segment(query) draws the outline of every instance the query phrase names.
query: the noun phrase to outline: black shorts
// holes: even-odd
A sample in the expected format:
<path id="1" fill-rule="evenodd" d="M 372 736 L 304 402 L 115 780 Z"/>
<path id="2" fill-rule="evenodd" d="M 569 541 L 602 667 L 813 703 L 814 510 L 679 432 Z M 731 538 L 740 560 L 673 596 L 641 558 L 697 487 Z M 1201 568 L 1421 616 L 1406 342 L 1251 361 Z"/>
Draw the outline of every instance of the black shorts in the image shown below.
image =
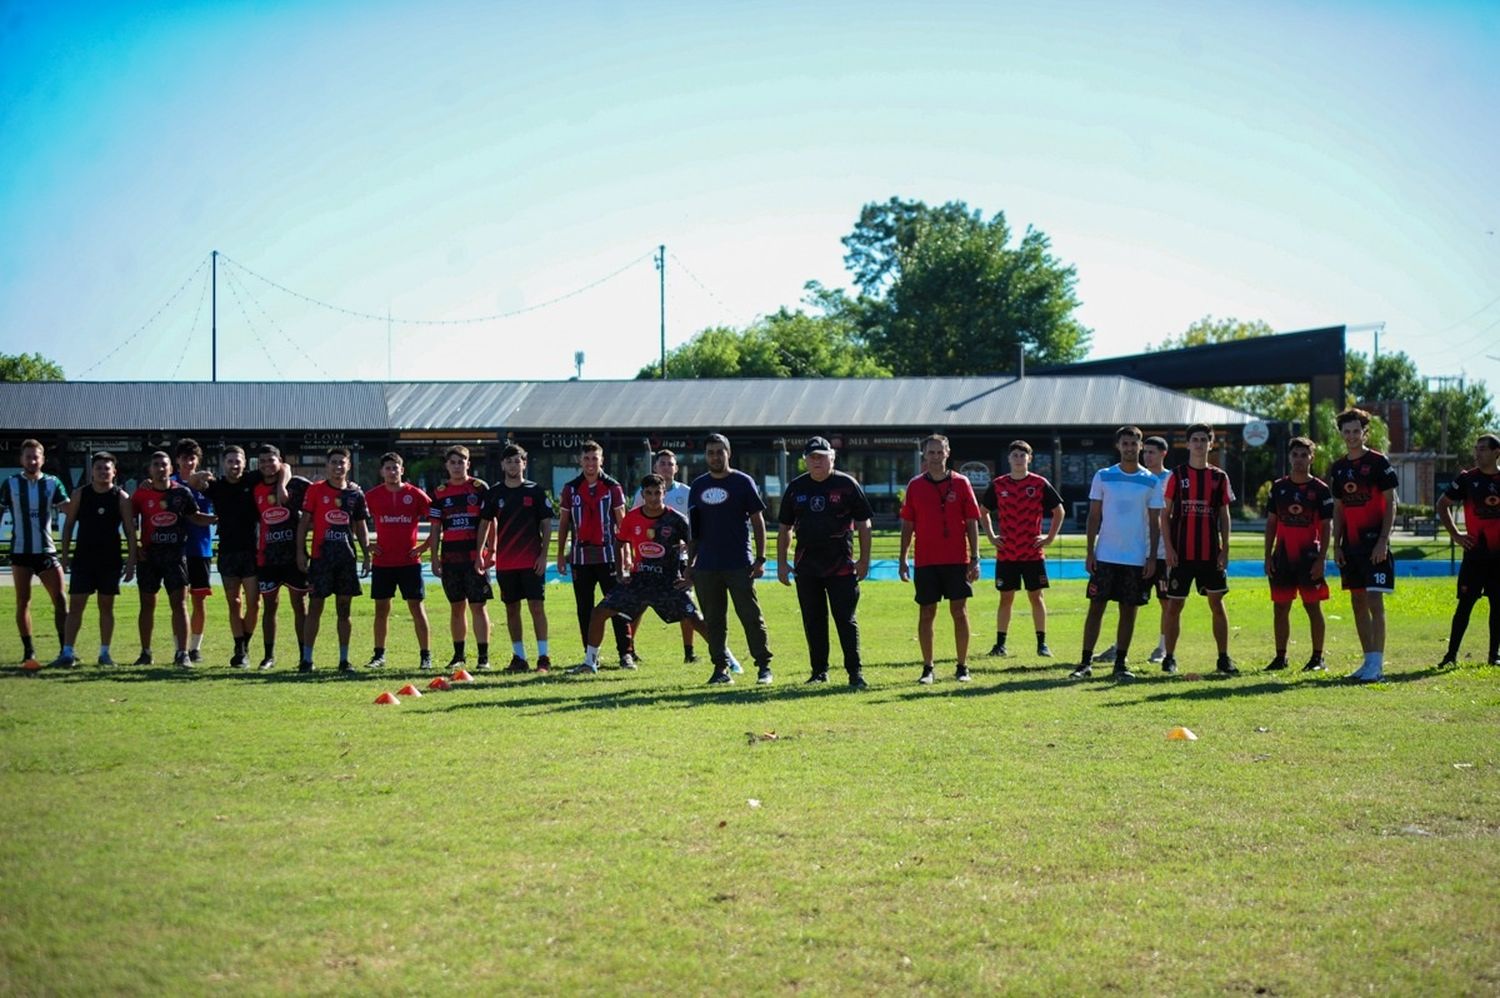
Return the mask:
<path id="1" fill-rule="evenodd" d="M 1169 572 L 1166 560 L 1159 557 L 1156 561 L 1156 570 L 1151 580 L 1151 584 L 1148 588 L 1148 602 L 1151 591 L 1154 590 L 1158 600 L 1167 598 L 1168 592 Z"/>
<path id="2" fill-rule="evenodd" d="M 1087 598 L 1092 601 L 1109 601 L 1127 605 L 1142 606 L 1150 601 L 1151 583 L 1143 577 L 1143 568 L 1138 566 L 1096 562 L 1095 568 L 1089 579 L 1086 592 Z"/>
<path id="3" fill-rule="evenodd" d="M 916 566 L 914 574 L 915 602 L 921 606 L 933 605 L 944 599 L 952 601 L 971 598 L 972 588 L 967 580 L 967 566 L 963 564 Z"/>
<path id="4" fill-rule="evenodd" d="M 311 594 L 314 598 L 343 597 L 354 597 L 362 594 L 362 587 L 359 580 L 358 567 L 355 562 L 349 559 L 331 559 L 315 558 L 310 561 L 307 575 Z"/>
<path id="5" fill-rule="evenodd" d="M 678 589 L 661 577 L 636 574 L 626 583 L 615 587 L 598 606 L 616 611 L 619 617 L 636 622 L 649 607 L 665 622 L 675 623 L 698 614 L 697 609 L 687 591 Z"/>
<path id="6" fill-rule="evenodd" d="M 510 570 L 496 570 L 496 581 L 500 591 L 502 601 L 506 604 L 512 604 L 525 600 L 545 600 L 545 578 L 529 568 Z"/>
<path id="7" fill-rule="evenodd" d="M 35 573 L 42 573 L 54 568 L 61 566 L 56 553 L 43 553 L 41 554 L 11 554 L 11 564 L 13 568 L 21 568 L 29 570 Z"/>
<path id="8" fill-rule="evenodd" d="M 1389 593 L 1394 591 L 1395 583 L 1394 561 L 1389 553 L 1380 563 L 1372 562 L 1369 554 L 1374 545 L 1367 543 L 1343 544 L 1344 564 L 1341 568 L 1341 588 L 1345 590 Z"/>
<path id="9" fill-rule="evenodd" d="M 1176 568 L 1170 569 L 1165 594 L 1166 598 L 1185 600 L 1195 582 L 1199 595 L 1221 594 L 1228 591 L 1227 579 L 1224 571 L 1219 568 L 1216 562 L 1193 561 L 1179 563 Z"/>
<path id="10" fill-rule="evenodd" d="M 257 587 L 260 594 L 267 595 L 274 593 L 283 585 L 295 592 L 306 592 L 309 588 L 309 581 L 306 573 L 293 564 L 282 565 L 260 565 L 257 570 Z"/>
<path id="11" fill-rule="evenodd" d="M 481 604 L 493 598 L 493 593 L 488 578 L 488 573 L 481 575 L 475 572 L 473 563 L 468 562 L 443 563 L 441 580 L 445 596 L 451 604 L 466 602 L 473 604 Z"/>
<path id="12" fill-rule="evenodd" d="M 389 567 L 375 566 L 371 572 L 371 598 L 375 600 L 391 600 L 399 587 L 403 600 L 420 600 L 425 598 L 425 583 L 422 566 L 417 564 L 414 565 Z"/>
<path id="13" fill-rule="evenodd" d="M 82 552 L 72 557 L 70 565 L 70 580 L 68 592 L 72 595 L 84 595 L 95 594 L 113 596 L 119 594 L 123 568 L 123 563 L 117 551 L 106 552 L 101 556 Z"/>
<path id="14" fill-rule="evenodd" d="M 1457 595 L 1460 600 L 1467 598 L 1477 598 L 1481 595 L 1489 598 L 1492 602 L 1500 598 L 1500 554 L 1477 551 L 1467 551 L 1462 559 L 1457 582 Z M 1497 612 L 1492 606 L 1491 613 Z"/>
<path id="15" fill-rule="evenodd" d="M 248 579 L 257 577 L 256 556 L 254 550 L 238 551 L 221 549 L 218 554 L 217 562 L 218 572 L 222 579 Z"/>
<path id="16" fill-rule="evenodd" d="M 212 559 L 208 557 L 190 555 L 185 557 L 188 585 L 191 592 L 195 595 L 212 594 L 211 579 L 211 565 Z"/>
<path id="17" fill-rule="evenodd" d="M 146 558 L 138 563 L 136 574 L 138 588 L 142 593 L 154 594 L 164 587 L 169 592 L 176 592 L 185 589 L 188 583 L 188 571 L 185 558 L 169 561 Z"/>
<path id="18" fill-rule="evenodd" d="M 1050 586 L 1044 560 L 1028 561 L 997 561 L 995 565 L 995 588 L 1002 592 L 1019 590 L 1024 582 L 1026 591 L 1034 591 L 1047 588 Z"/>

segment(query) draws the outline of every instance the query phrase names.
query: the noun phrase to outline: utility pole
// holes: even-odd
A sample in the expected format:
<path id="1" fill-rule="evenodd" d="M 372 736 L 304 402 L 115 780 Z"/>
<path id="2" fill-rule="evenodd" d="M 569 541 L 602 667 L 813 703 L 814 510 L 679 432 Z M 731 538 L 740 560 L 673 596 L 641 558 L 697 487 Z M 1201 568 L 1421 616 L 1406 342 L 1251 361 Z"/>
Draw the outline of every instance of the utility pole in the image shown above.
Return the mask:
<path id="1" fill-rule="evenodd" d="M 217 261 L 218 251 L 214 249 L 211 253 L 211 345 L 211 379 L 215 384 L 217 381 Z"/>
<path id="2" fill-rule="evenodd" d="M 667 380 L 666 341 L 665 316 L 665 245 L 661 244 L 655 257 L 655 264 L 659 274 L 660 355 L 661 359 L 660 376 L 662 380 Z"/>

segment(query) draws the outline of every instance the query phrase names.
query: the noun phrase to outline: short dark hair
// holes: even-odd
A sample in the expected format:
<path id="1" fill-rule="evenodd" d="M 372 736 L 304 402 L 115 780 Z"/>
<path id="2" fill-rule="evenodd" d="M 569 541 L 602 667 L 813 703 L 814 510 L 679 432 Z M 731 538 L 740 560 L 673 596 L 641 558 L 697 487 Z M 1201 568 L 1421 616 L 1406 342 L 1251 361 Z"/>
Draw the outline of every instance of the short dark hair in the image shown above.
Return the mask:
<path id="1" fill-rule="evenodd" d="M 325 457 L 330 459 L 336 456 L 342 456 L 346 458 L 351 458 L 351 452 L 347 447 L 341 446 L 334 446 L 327 449 Z"/>
<path id="2" fill-rule="evenodd" d="M 275 457 L 279 459 L 282 458 L 282 453 L 279 448 L 271 444 L 263 444 L 258 448 L 257 457 L 270 456 Z"/>
<path id="3" fill-rule="evenodd" d="M 1011 451 L 1020 450 L 1030 456 L 1034 454 L 1032 446 L 1024 440 L 1017 439 L 1008 444 L 1007 453 Z"/>
<path id="4" fill-rule="evenodd" d="M 45 453 L 45 448 L 39 441 L 33 438 L 28 438 L 21 443 L 21 450 L 32 449 L 36 449 Z"/>
<path id="5" fill-rule="evenodd" d="M 1340 430 L 1347 422 L 1356 421 L 1365 429 L 1369 426 L 1371 419 L 1371 413 L 1357 407 L 1352 407 L 1339 413 L 1336 417 L 1336 425 Z"/>
<path id="6" fill-rule="evenodd" d="M 587 453 L 597 452 L 602 454 L 603 450 L 602 445 L 595 440 L 591 439 L 587 439 L 579 445 L 579 455 Z"/>
<path id="7" fill-rule="evenodd" d="M 1196 433 L 1205 433 L 1209 438 L 1211 444 L 1214 437 L 1214 430 L 1212 426 L 1204 422 L 1200 422 L 1189 425 L 1186 430 L 1186 435 L 1189 439 Z"/>
<path id="8" fill-rule="evenodd" d="M 223 448 L 223 454 L 236 453 L 243 455 L 245 454 L 244 448 L 238 445 L 231 444 Z"/>
<path id="9" fill-rule="evenodd" d="M 444 453 L 444 461 L 455 455 L 461 456 L 468 462 L 471 458 L 470 451 L 466 446 L 456 444 L 448 447 Z"/>
<path id="10" fill-rule="evenodd" d="M 514 443 L 510 443 L 502 451 L 502 460 L 515 456 L 519 456 L 524 460 L 528 458 L 528 453 L 521 445 Z"/>
<path id="11" fill-rule="evenodd" d="M 118 465 L 118 461 L 114 454 L 108 451 L 102 450 L 93 454 L 90 461 L 91 465 L 103 461 L 107 461 Z"/>
<path id="12" fill-rule="evenodd" d="M 1165 453 L 1170 450 L 1169 444 L 1164 437 L 1158 435 L 1154 435 L 1146 438 L 1143 442 L 1143 446 L 1150 446 L 1155 447 Z"/>
<path id="13" fill-rule="evenodd" d="M 925 451 L 926 447 L 929 442 L 937 441 L 945 448 L 951 450 L 951 445 L 948 437 L 939 433 L 933 432 L 924 437 L 920 443 L 919 449 Z"/>
<path id="14" fill-rule="evenodd" d="M 1132 437 L 1141 438 L 1143 435 L 1142 431 L 1138 426 L 1130 425 L 1120 426 L 1115 432 L 1114 437 L 1116 444 L 1121 439 L 1125 437 Z"/>
<path id="15" fill-rule="evenodd" d="M 665 448 L 663 448 L 654 453 L 653 462 L 666 457 L 670 457 L 675 460 L 677 456 L 673 450 Z"/>
<path id="16" fill-rule="evenodd" d="M 1500 435 L 1493 433 L 1486 433 L 1478 436 L 1476 442 L 1484 442 L 1492 449 L 1500 449 Z"/>
<path id="17" fill-rule="evenodd" d="M 404 460 L 400 454 L 391 450 L 381 455 L 379 464 L 382 466 L 387 463 L 394 462 L 399 466 L 404 467 Z"/>
<path id="18" fill-rule="evenodd" d="M 1316 444 L 1309 438 L 1305 436 L 1297 436 L 1288 441 L 1287 452 L 1300 448 L 1307 450 L 1310 454 L 1315 452 Z"/>
<path id="19" fill-rule="evenodd" d="M 178 440 L 175 446 L 175 456 L 180 457 L 187 455 L 191 455 L 197 458 L 201 459 L 203 453 L 200 444 L 193 438 L 186 437 Z"/>
<path id="20" fill-rule="evenodd" d="M 720 433 L 715 432 L 708 434 L 705 438 L 705 450 L 710 446 L 716 444 L 721 445 L 728 452 L 732 453 L 732 448 L 727 437 Z"/>
<path id="21" fill-rule="evenodd" d="M 148 464 L 153 463 L 158 457 L 165 458 L 170 465 L 172 458 L 166 451 L 158 450 L 152 453 L 148 458 Z"/>
<path id="22" fill-rule="evenodd" d="M 661 476 L 654 473 L 646 474 L 641 480 L 640 487 L 643 490 L 648 488 L 665 489 L 665 481 Z"/>

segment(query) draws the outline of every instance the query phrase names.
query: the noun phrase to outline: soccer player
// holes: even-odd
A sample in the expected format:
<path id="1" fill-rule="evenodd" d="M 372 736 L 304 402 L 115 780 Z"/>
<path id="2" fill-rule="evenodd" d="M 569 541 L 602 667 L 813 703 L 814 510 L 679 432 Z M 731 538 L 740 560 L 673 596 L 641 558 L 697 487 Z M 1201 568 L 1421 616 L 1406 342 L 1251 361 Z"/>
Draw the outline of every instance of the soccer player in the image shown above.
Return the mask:
<path id="1" fill-rule="evenodd" d="M 1078 666 L 1069 676 L 1079 680 L 1092 675 L 1091 661 L 1107 604 L 1114 601 L 1119 607 L 1113 674 L 1116 679 L 1134 679 L 1127 658 L 1138 608 L 1149 601 L 1151 581 L 1156 573 L 1155 550 L 1159 534 L 1158 512 L 1163 506 L 1163 493 L 1155 475 L 1138 464 L 1143 435 L 1137 426 L 1122 426 L 1114 433 L 1120 462 L 1095 473 L 1090 488 L 1090 506 L 1086 529 L 1086 569 L 1090 576 L 1086 592 L 1090 602 L 1084 626 L 1083 647 Z"/>
<path id="2" fill-rule="evenodd" d="M 140 484 L 131 496 L 132 512 L 128 529 L 135 531 L 139 519 L 139 554 L 136 575 L 140 598 L 138 622 L 141 652 L 134 664 L 141 667 L 153 664 L 152 642 L 157 594 L 163 588 L 167 590 L 175 645 L 174 665 L 180 668 L 193 668 L 188 652 L 188 622 L 185 591 L 189 582 L 186 550 L 190 542 L 189 525 L 212 525 L 214 517 L 201 512 L 191 491 L 172 477 L 172 459 L 166 452 L 158 451 L 151 455 L 148 480 Z"/>
<path id="3" fill-rule="evenodd" d="M 1171 473 L 1162 489 L 1164 505 L 1160 513 L 1160 536 L 1164 543 L 1169 576 L 1163 611 L 1166 653 L 1161 664 L 1164 673 L 1177 673 L 1175 652 L 1180 632 L 1181 614 L 1192 587 L 1208 599 L 1217 651 L 1216 672 L 1224 676 L 1240 674 L 1228 654 L 1229 626 L 1222 599 L 1228 590 L 1227 569 L 1231 523 L 1229 506 L 1235 498 L 1228 474 L 1207 462 L 1213 439 L 1213 428 L 1201 422 L 1187 428 L 1189 460 Z"/>
<path id="4" fill-rule="evenodd" d="M 867 689 L 862 673 L 858 620 L 859 582 L 869 574 L 872 510 L 865 494 L 855 478 L 834 470 L 835 452 L 828 440 L 820 436 L 809 439 L 802 452 L 809 471 L 790 482 L 780 504 L 777 543 L 778 579 L 782 585 L 791 585 L 792 564 L 787 559 L 790 538 L 796 534 L 795 562 L 796 590 L 812 668 L 808 683 L 826 683 L 829 664 L 828 613 L 832 612 L 850 688 Z M 859 559 L 853 557 L 853 535 L 859 532 Z"/>
<path id="5" fill-rule="evenodd" d="M 101 451 L 91 456 L 91 480 L 88 487 L 79 489 L 69 501 L 61 538 L 60 555 L 62 570 L 71 574 L 65 642 L 57 664 L 68 668 L 77 664 L 75 645 L 90 594 L 98 593 L 100 644 L 98 662 L 102 667 L 115 664 L 109 651 L 114 628 L 114 603 L 122 578 L 128 582 L 134 577 L 137 557 L 135 534 L 124 526 L 134 517 L 129 495 L 116 482 L 117 461 L 112 453 Z M 122 562 L 121 547 L 122 530 L 128 540 L 128 559 Z M 79 529 L 76 549 L 72 544 L 74 525 Z"/>
<path id="6" fill-rule="evenodd" d="M 650 607 L 667 624 L 685 619 L 707 637 L 703 622 L 686 590 L 690 587 L 683 577 L 683 550 L 687 543 L 689 526 L 683 515 L 663 504 L 664 479 L 655 473 L 643 477 L 640 489 L 643 505 L 628 512 L 620 525 L 619 536 L 624 542 L 620 547 L 621 581 L 591 613 L 583 663 L 568 670 L 570 674 L 595 674 L 598 670 L 598 649 L 603 638 L 605 621 L 613 617 L 636 619 Z"/>
<path id="7" fill-rule="evenodd" d="M 32 579 L 38 579 L 53 602 L 55 627 L 60 647 L 66 643 L 66 599 L 63 592 L 63 577 L 51 532 L 53 510 L 66 504 L 69 498 L 67 490 L 59 479 L 42 471 L 46 451 L 36 439 L 26 439 L 21 444 L 21 472 L 0 483 L 0 514 L 9 514 L 12 526 L 11 553 L 12 576 L 17 598 L 16 621 L 23 646 L 24 658 L 28 663 L 35 660 L 30 604 Z"/>
<path id="8" fill-rule="evenodd" d="M 909 481 L 900 513 L 901 527 L 898 573 L 903 582 L 913 579 L 907 558 L 915 537 L 915 600 L 919 606 L 918 637 L 923 663 L 920 684 L 934 683 L 934 623 L 939 601 L 948 599 L 953 623 L 957 663 L 955 677 L 960 682 L 970 681 L 967 659 L 970 630 L 966 603 L 972 595 L 972 584 L 979 578 L 981 557 L 978 542 L 979 507 L 968 479 L 947 469 L 951 446 L 945 435 L 933 434 L 922 441 L 923 473 Z"/>
<path id="9" fill-rule="evenodd" d="M 664 504 L 687 517 L 689 513 L 689 501 L 691 490 L 689 486 L 676 480 L 678 464 L 674 451 L 665 448 L 656 452 L 653 464 L 653 472 L 662 477 L 667 484 L 663 495 Z M 681 623 L 681 632 L 684 651 L 684 663 L 691 664 L 697 662 L 693 640 L 694 630 L 690 621 L 684 617 Z M 631 508 L 637 508 L 644 504 L 639 487 L 630 503 Z M 632 654 L 635 654 L 633 636 L 639 624 L 639 620 L 632 620 L 630 624 L 632 641 Z M 638 662 L 640 656 L 635 655 Z"/>
<path id="10" fill-rule="evenodd" d="M 1158 642 L 1146 660 L 1152 664 L 1160 664 L 1166 655 L 1165 634 L 1165 616 L 1169 573 L 1166 562 L 1164 540 L 1159 536 L 1153 557 L 1156 563 L 1152 587 L 1148 587 L 1148 595 L 1153 588 L 1158 601 L 1159 613 Z M 1164 437 L 1155 435 L 1145 438 L 1141 447 L 1139 463 L 1157 477 L 1159 488 L 1164 488 L 1165 481 L 1172 474 L 1163 467 L 1170 448 Z M 1107 648 L 1094 654 L 1093 663 L 1113 663 L 1115 656 L 1116 646 L 1112 642 Z"/>
<path id="11" fill-rule="evenodd" d="M 989 655 L 1008 656 L 1007 638 L 1015 594 L 1024 584 L 1031 607 L 1038 657 L 1053 657 L 1046 641 L 1046 609 L 1043 590 L 1049 587 L 1044 550 L 1056 540 L 1066 515 L 1061 497 L 1049 481 L 1029 470 L 1034 452 L 1029 442 L 1016 439 L 1008 446 L 1008 474 L 993 479 L 980 499 L 981 520 L 986 534 L 996 549 L 995 585 L 1001 596 L 996 619 L 996 642 Z M 1051 519 L 1047 533 L 1042 532 L 1043 517 Z"/>
<path id="12" fill-rule="evenodd" d="M 486 554 L 478 545 L 480 513 L 488 487 L 485 482 L 470 476 L 470 452 L 464 445 L 452 445 L 445 453 L 446 481 L 434 491 L 430 513 L 431 527 L 430 542 L 433 574 L 441 579 L 445 595 L 450 603 L 450 628 L 454 652 L 448 668 L 461 668 L 466 664 L 467 612 L 472 616 L 477 649 L 477 669 L 489 670 L 489 644 L 491 625 L 486 603 L 494 596 L 488 580 Z"/>
<path id="13" fill-rule="evenodd" d="M 1336 499 L 1331 531 L 1339 543 L 1334 555 L 1341 570 L 1341 587 L 1349 592 L 1356 628 L 1365 657 L 1360 667 L 1347 678 L 1357 682 L 1376 682 L 1382 680 L 1385 636 L 1384 594 L 1395 591 L 1395 569 L 1388 545 L 1396 514 L 1398 477 L 1385 455 L 1367 448 L 1370 414 L 1354 407 L 1339 414 L 1336 421 L 1347 451 L 1330 469 L 1330 486 Z"/>
<path id="14" fill-rule="evenodd" d="M 1448 647 L 1438 668 L 1456 665 L 1458 652 L 1474 606 L 1482 596 L 1489 600 L 1488 664 L 1500 666 L 1500 617 L 1496 611 L 1500 595 L 1500 435 L 1486 433 L 1478 437 L 1474 445 L 1475 467 L 1461 472 L 1439 498 L 1436 510 L 1440 521 L 1454 542 L 1465 550 L 1458 579 L 1457 604 L 1451 623 Z M 1461 535 L 1455 526 L 1452 507 L 1461 501 L 1464 509 L 1465 532 Z"/>
<path id="15" fill-rule="evenodd" d="M 372 555 L 371 596 L 374 602 L 373 651 L 366 668 L 377 669 L 386 665 L 385 653 L 392 600 L 398 588 L 409 609 L 419 647 L 419 669 L 431 669 L 430 631 L 425 606 L 425 585 L 421 559 L 432 543 L 432 536 L 418 543 L 419 527 L 431 512 L 432 500 L 421 488 L 404 480 L 404 460 L 398 452 L 388 452 L 379 459 L 382 483 L 364 492 L 367 511 L 375 526 L 375 538 L 370 550 Z"/>
<path id="16" fill-rule="evenodd" d="M 559 497 L 556 563 L 559 575 L 565 578 L 571 576 L 581 640 L 586 644 L 595 600 L 595 586 L 606 596 L 616 585 L 617 558 L 616 531 L 625 514 L 625 498 L 620 483 L 603 471 L 603 449 L 596 441 L 586 440 L 580 446 L 578 458 L 580 474 L 565 484 Z M 631 650 L 629 630 L 623 618 L 615 618 L 612 623 L 620 667 L 633 670 L 636 666 Z"/>
<path id="17" fill-rule="evenodd" d="M 549 496 L 538 483 L 526 479 L 527 451 L 513 442 L 502 451 L 503 482 L 489 490 L 480 513 L 481 530 L 480 547 L 493 553 L 497 584 L 505 607 L 507 628 L 514 653 L 505 671 L 518 674 L 529 671 L 522 631 L 521 602 L 526 601 L 537 646 L 537 672 L 550 671 L 547 616 L 545 610 L 545 572 L 548 564 L 554 512 Z"/>
<path id="18" fill-rule="evenodd" d="M 202 662 L 201 648 L 206 622 L 206 602 L 212 591 L 210 574 L 213 551 L 212 530 L 206 526 L 190 523 L 188 527 L 188 542 L 185 549 L 191 607 L 188 649 L 189 660 L 195 664 Z M 172 479 L 189 490 L 200 512 L 212 513 L 212 506 L 207 496 L 191 484 L 197 474 L 202 457 L 202 448 L 192 437 L 178 440 L 175 448 L 176 472 Z"/>
<path id="19" fill-rule="evenodd" d="M 259 448 L 257 458 L 259 477 L 254 486 L 253 494 L 258 516 L 258 533 L 256 567 L 257 585 L 262 605 L 262 629 L 264 653 L 258 667 L 264 671 L 274 668 L 280 591 L 284 586 L 291 594 L 294 630 L 299 644 L 299 658 L 305 622 L 308 582 L 305 571 L 298 563 L 297 529 L 305 495 L 311 484 L 307 478 L 292 475 L 277 446 L 266 444 Z"/>
<path id="20" fill-rule="evenodd" d="M 689 563 L 685 576 L 695 588 L 703 612 L 713 669 L 709 684 L 730 684 L 731 658 L 727 652 L 728 606 L 731 598 L 758 670 L 757 684 L 766 685 L 773 682 L 767 630 L 753 582 L 764 574 L 766 533 L 764 503 L 751 476 L 730 467 L 731 447 L 725 435 L 711 432 L 705 439 L 705 460 L 709 471 L 697 477 L 690 487 L 689 521 L 691 526 Z M 752 561 L 749 545 L 753 533 L 755 553 Z"/>
<path id="21" fill-rule="evenodd" d="M 359 579 L 369 574 L 370 556 L 367 523 L 368 515 L 362 490 L 348 479 L 351 452 L 340 446 L 327 450 L 326 477 L 308 487 L 303 500 L 296 540 L 298 567 L 307 574 L 311 594 L 305 622 L 300 672 L 314 672 L 314 650 L 325 600 L 331 595 L 336 599 L 337 631 L 339 646 L 339 672 L 353 672 L 349 657 L 352 598 L 363 594 Z M 357 569 L 353 541 L 357 541 L 363 560 Z M 310 532 L 312 539 L 311 559 L 306 551 L 306 539 Z"/>
<path id="22" fill-rule="evenodd" d="M 246 474 L 247 464 L 245 450 L 235 444 L 224 449 L 221 461 L 223 476 L 217 478 L 207 471 L 201 471 L 190 477 L 191 488 L 208 500 L 218 518 L 216 529 L 218 537 L 217 564 L 224 588 L 234 649 L 229 663 L 232 668 L 246 668 L 250 644 L 257 622 L 259 599 L 256 556 L 259 513 L 255 500 L 256 478 Z"/>
<path id="23" fill-rule="evenodd" d="M 1265 513 L 1265 567 L 1271 590 L 1275 655 L 1266 671 L 1287 669 L 1286 653 L 1289 639 L 1291 603 L 1299 594 L 1309 621 L 1312 652 L 1302 671 L 1315 672 L 1325 669 L 1323 654 L 1326 626 L 1321 605 L 1330 595 L 1326 579 L 1326 566 L 1334 501 L 1328 485 L 1310 473 L 1316 445 L 1307 437 L 1294 437 L 1288 444 L 1290 474 L 1273 482 Z"/>

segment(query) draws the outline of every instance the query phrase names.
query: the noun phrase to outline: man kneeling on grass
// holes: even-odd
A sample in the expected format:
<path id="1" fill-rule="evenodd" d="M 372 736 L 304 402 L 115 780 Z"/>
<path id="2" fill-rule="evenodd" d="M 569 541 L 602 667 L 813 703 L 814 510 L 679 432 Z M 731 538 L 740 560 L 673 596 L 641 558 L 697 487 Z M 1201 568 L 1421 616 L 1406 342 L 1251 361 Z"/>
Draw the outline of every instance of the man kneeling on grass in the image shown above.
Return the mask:
<path id="1" fill-rule="evenodd" d="M 568 671 L 573 674 L 592 674 L 598 672 L 598 653 L 607 620 L 615 616 L 634 622 L 650 607 L 667 624 L 688 619 L 697 633 L 707 637 L 703 621 L 687 591 L 689 584 L 683 579 L 682 566 L 690 527 L 685 516 L 663 504 L 664 478 L 651 473 L 642 479 L 640 493 L 643 504 L 627 513 L 616 535 L 624 541 L 620 548 L 620 573 L 622 584 L 613 588 L 591 613 L 584 662 Z"/>

